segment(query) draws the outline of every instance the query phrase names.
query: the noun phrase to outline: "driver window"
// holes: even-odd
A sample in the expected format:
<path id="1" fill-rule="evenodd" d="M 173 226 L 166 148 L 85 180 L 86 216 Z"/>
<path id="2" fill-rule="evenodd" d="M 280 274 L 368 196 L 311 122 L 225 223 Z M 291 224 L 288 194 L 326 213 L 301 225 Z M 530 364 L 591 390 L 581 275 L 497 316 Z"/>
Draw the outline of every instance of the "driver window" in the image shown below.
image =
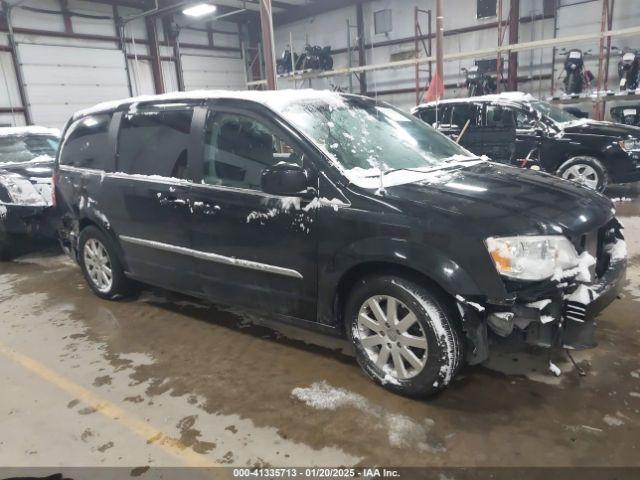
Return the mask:
<path id="1" fill-rule="evenodd" d="M 216 115 L 210 111 L 205 130 L 204 161 L 203 180 L 205 184 L 228 186 L 253 190 L 261 190 L 261 176 L 264 169 L 280 162 L 302 164 L 302 155 L 281 138 L 260 122 L 250 117 L 242 115 L 221 113 Z"/>

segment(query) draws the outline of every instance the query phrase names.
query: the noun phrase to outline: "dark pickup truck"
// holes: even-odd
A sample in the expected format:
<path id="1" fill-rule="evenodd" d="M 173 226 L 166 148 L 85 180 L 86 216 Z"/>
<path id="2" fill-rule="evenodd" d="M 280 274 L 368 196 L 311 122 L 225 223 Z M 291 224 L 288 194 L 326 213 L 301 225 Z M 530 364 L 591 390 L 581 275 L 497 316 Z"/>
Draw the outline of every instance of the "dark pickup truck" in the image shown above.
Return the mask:
<path id="1" fill-rule="evenodd" d="M 602 192 L 608 183 L 626 183 L 640 180 L 640 128 L 616 123 L 579 118 L 555 106 L 520 92 L 507 92 L 500 94 L 432 102 L 415 107 L 411 113 L 456 140 L 468 122 L 467 129 L 458 143 L 477 155 L 486 155 L 495 161 L 544 171 Z"/>

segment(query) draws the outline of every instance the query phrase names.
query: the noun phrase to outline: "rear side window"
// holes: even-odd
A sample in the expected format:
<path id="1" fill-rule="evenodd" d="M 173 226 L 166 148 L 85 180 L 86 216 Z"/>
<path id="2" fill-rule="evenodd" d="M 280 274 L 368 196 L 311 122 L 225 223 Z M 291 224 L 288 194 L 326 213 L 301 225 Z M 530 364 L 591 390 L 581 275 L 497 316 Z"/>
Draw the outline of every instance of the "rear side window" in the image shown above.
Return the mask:
<path id="1" fill-rule="evenodd" d="M 488 104 L 486 108 L 486 127 L 503 128 L 515 128 L 515 117 L 514 112 L 511 108 L 498 105 L 494 105 Z"/>
<path id="2" fill-rule="evenodd" d="M 72 124 L 66 131 L 60 158 L 60 164 L 77 167 L 111 171 L 113 163 L 113 151 L 109 143 L 108 132 L 111 119 L 111 113 L 83 117 Z"/>
<path id="3" fill-rule="evenodd" d="M 421 110 L 418 115 L 420 119 L 431 126 L 435 123 L 436 123 L 436 115 L 435 108 L 432 107 Z"/>
<path id="4" fill-rule="evenodd" d="M 194 111 L 188 107 L 179 109 L 138 111 L 123 116 L 121 123 L 118 142 L 118 153 L 117 170 L 129 174 L 156 175 L 183 179 L 187 179 L 187 170 L 189 159 L 189 151 L 191 124 Z"/>
<path id="5" fill-rule="evenodd" d="M 463 128 L 468 121 L 470 122 L 468 126 L 472 127 L 477 125 L 477 119 L 479 110 L 477 105 L 472 103 L 461 103 L 459 104 L 454 104 L 452 109 L 451 124 L 461 128 Z"/>

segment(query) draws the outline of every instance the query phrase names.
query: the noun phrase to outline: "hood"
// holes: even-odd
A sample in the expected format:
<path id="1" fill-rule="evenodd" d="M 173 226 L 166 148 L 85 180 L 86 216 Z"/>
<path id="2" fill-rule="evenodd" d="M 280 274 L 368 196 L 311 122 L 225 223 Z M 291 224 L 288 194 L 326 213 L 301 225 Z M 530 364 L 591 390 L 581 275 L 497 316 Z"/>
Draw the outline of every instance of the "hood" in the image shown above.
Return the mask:
<path id="1" fill-rule="evenodd" d="M 562 124 L 560 125 L 565 134 L 595 135 L 602 136 L 620 138 L 625 138 L 629 137 L 636 138 L 640 138 L 640 128 L 633 126 L 610 122 L 592 120 L 588 119 L 581 119 L 573 122 Z"/>
<path id="2" fill-rule="evenodd" d="M 548 174 L 487 162 L 473 166 L 450 169 L 431 179 L 387 188 L 385 200 L 395 202 L 399 208 L 424 220 L 430 221 L 430 212 L 438 211 L 448 216 L 459 215 L 461 229 L 485 236 L 499 235 L 563 234 L 570 237 L 582 234 L 602 226 L 614 215 L 613 205 L 610 200 L 598 193 Z"/>

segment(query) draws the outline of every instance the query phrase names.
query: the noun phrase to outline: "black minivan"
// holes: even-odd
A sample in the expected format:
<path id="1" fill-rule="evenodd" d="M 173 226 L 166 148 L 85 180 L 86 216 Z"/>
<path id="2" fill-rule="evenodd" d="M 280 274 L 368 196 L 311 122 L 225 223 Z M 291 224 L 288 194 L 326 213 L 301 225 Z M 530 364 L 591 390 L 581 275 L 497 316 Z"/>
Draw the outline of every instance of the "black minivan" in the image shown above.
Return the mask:
<path id="1" fill-rule="evenodd" d="M 62 215 L 62 241 L 78 262 L 91 289 L 102 298 L 115 299 L 130 291 L 132 279 L 226 304 L 233 304 L 352 339 L 360 365 L 373 379 L 394 392 L 423 397 L 447 386 L 465 361 L 474 365 L 487 359 L 490 339 L 515 335 L 534 345 L 580 349 L 594 347 L 594 316 L 618 295 L 626 272 L 626 246 L 611 201 L 595 192 L 550 175 L 489 162 L 472 154 L 421 121 L 385 103 L 359 96 L 312 90 L 268 92 L 190 92 L 138 98 L 103 104 L 75 115 L 65 129 L 56 167 L 56 199 Z"/>
<path id="2" fill-rule="evenodd" d="M 565 110 L 521 92 L 505 92 L 500 94 L 480 96 L 471 98 L 459 98 L 427 103 L 414 108 L 412 113 L 478 155 L 486 155 L 495 161 L 527 168 L 540 169 L 599 191 L 604 190 L 608 183 L 624 183 L 640 181 L 640 128 L 623 124 L 579 118 Z M 467 121 L 468 126 L 462 137 L 458 139 Z"/>

